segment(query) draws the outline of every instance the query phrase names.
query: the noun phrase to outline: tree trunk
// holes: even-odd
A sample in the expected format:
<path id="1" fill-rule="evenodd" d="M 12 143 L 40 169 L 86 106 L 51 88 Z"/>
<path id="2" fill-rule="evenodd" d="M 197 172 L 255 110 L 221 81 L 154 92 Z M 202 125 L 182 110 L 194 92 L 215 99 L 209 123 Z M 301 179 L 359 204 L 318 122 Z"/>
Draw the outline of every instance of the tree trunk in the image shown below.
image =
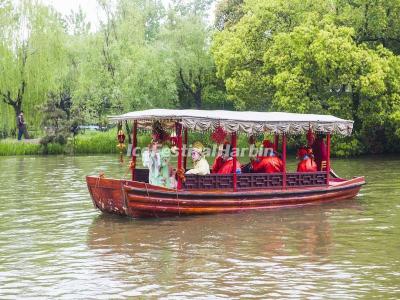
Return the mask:
<path id="1" fill-rule="evenodd" d="M 201 109 L 202 107 L 202 90 L 201 77 L 199 74 L 198 82 L 194 82 L 195 88 L 195 90 L 185 81 L 182 68 L 180 68 L 179 72 L 180 78 L 184 88 L 191 94 L 194 99 L 196 109 Z"/>
<path id="2" fill-rule="evenodd" d="M 12 99 L 10 90 L 4 93 L 0 93 L 3 98 L 3 102 L 7 104 L 12 106 L 15 112 L 16 118 L 16 124 L 18 129 L 18 117 L 20 114 L 22 110 L 23 95 L 25 90 L 26 84 L 24 80 L 22 80 L 20 87 L 19 87 L 16 99 Z M 24 128 L 24 135 L 26 139 L 30 138 L 27 130 L 25 125 Z"/>
<path id="3" fill-rule="evenodd" d="M 196 109 L 201 109 L 202 107 L 202 88 L 200 87 L 196 87 L 196 91 L 193 96 L 194 97 Z"/>

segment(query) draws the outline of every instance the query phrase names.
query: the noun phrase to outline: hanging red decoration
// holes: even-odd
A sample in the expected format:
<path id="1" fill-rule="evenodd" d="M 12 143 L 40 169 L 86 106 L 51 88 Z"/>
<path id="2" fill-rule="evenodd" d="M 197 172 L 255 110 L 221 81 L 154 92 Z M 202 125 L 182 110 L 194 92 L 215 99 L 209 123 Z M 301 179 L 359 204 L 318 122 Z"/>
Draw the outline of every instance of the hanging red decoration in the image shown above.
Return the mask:
<path id="1" fill-rule="evenodd" d="M 225 140 L 227 136 L 227 134 L 224 129 L 220 126 L 219 126 L 217 127 L 216 127 L 213 133 L 212 132 L 211 138 L 214 142 L 218 144 L 222 144 Z"/>
<path id="2" fill-rule="evenodd" d="M 177 146 L 178 140 L 176 136 L 171 136 L 170 139 L 171 146 Z"/>
<path id="3" fill-rule="evenodd" d="M 153 124 L 152 134 L 153 136 L 153 140 L 159 142 L 164 143 L 170 141 L 170 134 L 164 130 L 164 129 L 159 121 L 155 121 Z"/>
<path id="4" fill-rule="evenodd" d="M 264 148 L 273 148 L 273 144 L 270 140 L 266 139 L 262 141 L 264 142 L 262 143 Z"/>
<path id="5" fill-rule="evenodd" d="M 310 126 L 306 136 L 307 141 L 307 145 L 310 146 L 314 143 L 315 139 L 315 135 L 312 130 Z"/>
<path id="6" fill-rule="evenodd" d="M 124 143 L 125 139 L 125 135 L 123 131 L 121 130 L 120 129 L 117 136 L 119 143 L 123 144 L 121 143 Z"/>
<path id="7" fill-rule="evenodd" d="M 118 141 L 117 148 L 119 149 L 120 153 L 120 162 L 123 163 L 123 152 L 126 147 L 124 143 L 125 141 L 125 135 L 123 131 L 121 130 L 119 130 L 117 136 Z"/>

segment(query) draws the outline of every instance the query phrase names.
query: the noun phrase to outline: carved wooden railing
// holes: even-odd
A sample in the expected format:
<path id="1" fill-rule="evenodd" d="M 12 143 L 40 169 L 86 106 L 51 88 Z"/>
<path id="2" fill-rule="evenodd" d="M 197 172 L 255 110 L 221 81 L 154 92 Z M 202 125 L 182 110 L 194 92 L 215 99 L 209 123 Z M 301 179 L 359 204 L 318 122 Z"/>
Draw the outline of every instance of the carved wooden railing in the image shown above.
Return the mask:
<path id="1" fill-rule="evenodd" d="M 202 175 L 195 175 L 187 174 L 185 183 L 183 185 L 184 189 L 190 190 L 191 189 L 205 189 L 203 190 L 212 189 L 233 189 L 233 174 L 213 174 L 201 176 Z"/>
<path id="2" fill-rule="evenodd" d="M 296 187 L 313 186 L 317 186 L 326 185 L 327 183 L 327 173 L 325 172 L 314 172 L 310 173 L 287 173 L 286 178 L 286 182 L 288 187 Z"/>
<path id="3" fill-rule="evenodd" d="M 199 175 L 192 175 L 186 174 L 186 181 L 183 185 L 183 189 L 188 190 L 192 190 L 196 189 L 200 190 L 215 189 L 233 189 L 233 174 L 212 174 L 203 176 Z M 282 173 L 243 173 L 237 175 L 237 190 L 273 188 L 282 188 L 283 177 Z M 327 184 L 327 176 L 326 172 L 300 173 L 286 173 L 286 187 L 292 187 L 321 186 Z M 149 169 L 135 169 L 135 181 L 148 182 Z"/>
<path id="4" fill-rule="evenodd" d="M 283 173 L 245 173 L 237 175 L 237 190 L 273 188 L 279 188 L 283 187 Z M 211 174 L 203 176 L 195 175 L 186 175 L 186 181 L 183 188 L 187 190 L 198 189 L 202 190 L 213 189 L 233 189 L 233 175 Z M 311 173 L 286 173 L 286 187 L 321 186 L 327 184 L 327 177 L 326 172 L 315 172 Z"/>
<path id="5" fill-rule="evenodd" d="M 244 173 L 237 175 L 237 189 L 241 189 L 264 188 L 271 188 L 282 187 L 283 177 L 282 173 L 273 173 L 269 174 L 265 173 Z"/>

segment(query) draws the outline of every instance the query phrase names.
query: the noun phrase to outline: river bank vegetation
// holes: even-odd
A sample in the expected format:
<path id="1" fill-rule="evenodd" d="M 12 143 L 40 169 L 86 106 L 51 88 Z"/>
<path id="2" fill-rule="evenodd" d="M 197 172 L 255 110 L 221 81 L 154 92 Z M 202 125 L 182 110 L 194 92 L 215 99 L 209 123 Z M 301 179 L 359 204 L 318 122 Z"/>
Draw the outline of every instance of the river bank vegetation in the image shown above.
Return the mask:
<path id="1" fill-rule="evenodd" d="M 400 0 L 383 1 L 361 0 L 292 0 L 217 0 L 170 1 L 167 7 L 162 1 L 132 0 L 98 1 L 99 15 L 104 16 L 97 27 L 89 23 L 83 11 L 78 10 L 64 17 L 51 7 L 35 1 L 22 1 L 0 0 L 0 139 L 0 154 L 20 154 L 71 153 L 72 142 L 75 153 L 116 153 L 116 132 L 89 134 L 77 134 L 78 125 L 86 124 L 107 126 L 107 116 L 129 111 L 151 108 L 185 108 L 251 110 L 330 114 L 355 121 L 353 137 L 333 140 L 333 154 L 340 156 L 376 153 L 400 152 Z M 40 144 L 10 142 L 16 133 L 16 116 L 22 109 L 32 136 L 42 138 Z"/>

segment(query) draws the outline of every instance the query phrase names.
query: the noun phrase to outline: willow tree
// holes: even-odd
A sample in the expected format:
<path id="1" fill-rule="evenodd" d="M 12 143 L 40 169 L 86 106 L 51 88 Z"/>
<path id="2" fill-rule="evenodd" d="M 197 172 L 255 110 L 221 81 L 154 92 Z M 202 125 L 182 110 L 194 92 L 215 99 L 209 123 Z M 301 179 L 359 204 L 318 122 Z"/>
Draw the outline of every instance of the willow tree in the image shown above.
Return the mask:
<path id="1" fill-rule="evenodd" d="M 64 31 L 56 13 L 47 7 L 34 3 L 23 1 L 18 5 L 13 6 L 12 2 L 3 2 L 7 11 L 5 13 L 8 17 L 1 22 L 0 67 L 1 72 L 0 83 L 0 94 L 2 102 L 3 128 L 9 130 L 16 121 L 5 106 L 11 107 L 15 117 L 23 109 L 29 124 L 40 125 L 40 116 L 36 111 L 39 104 L 46 100 L 48 91 L 55 89 L 63 72 L 62 67 L 65 56 L 63 44 Z"/>
<path id="2" fill-rule="evenodd" d="M 205 108 L 224 107 L 226 98 L 225 95 L 224 84 L 216 78 L 215 73 L 216 73 L 215 66 L 210 49 L 210 45 L 212 33 L 212 29 L 207 23 L 210 1 L 188 1 L 184 3 L 177 1 L 173 1 L 168 11 L 167 18 L 162 30 L 161 39 L 168 49 L 169 55 L 174 64 L 181 107 L 189 108 L 194 107 L 198 109 Z"/>
<path id="3" fill-rule="evenodd" d="M 175 106 L 177 99 L 173 62 L 169 59 L 165 48 L 158 38 L 160 28 L 165 13 L 161 1 L 149 1 L 139 0 L 131 1 L 119 0 L 112 7 L 107 1 L 100 1 L 100 6 L 106 16 L 101 25 L 99 31 L 83 37 L 84 41 L 81 45 L 81 51 L 75 57 L 78 62 L 77 67 L 76 88 L 73 93 L 75 105 L 81 108 L 85 113 L 87 121 L 98 122 L 107 115 L 123 111 L 153 107 L 171 107 Z"/>

